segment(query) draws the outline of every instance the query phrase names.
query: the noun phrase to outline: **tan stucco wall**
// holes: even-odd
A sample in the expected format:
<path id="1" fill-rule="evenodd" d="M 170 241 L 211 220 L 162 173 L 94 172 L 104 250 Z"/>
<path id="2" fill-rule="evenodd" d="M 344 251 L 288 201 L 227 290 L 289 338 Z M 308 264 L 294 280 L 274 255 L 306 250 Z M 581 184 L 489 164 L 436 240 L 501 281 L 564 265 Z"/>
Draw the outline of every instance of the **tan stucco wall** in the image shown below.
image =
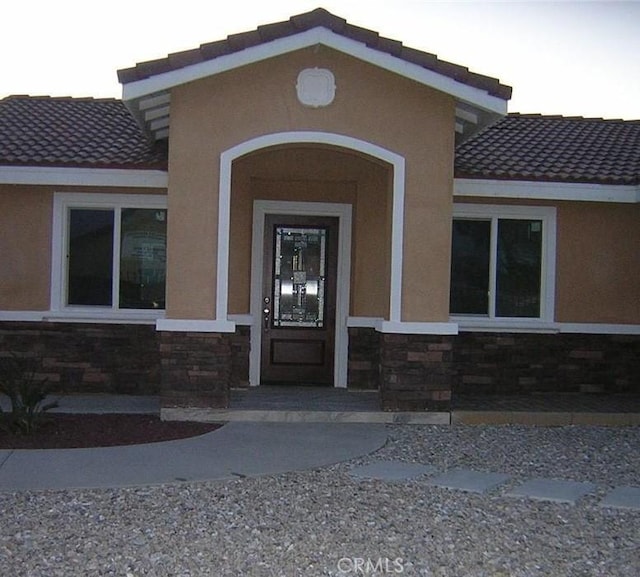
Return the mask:
<path id="1" fill-rule="evenodd" d="M 249 313 L 250 268 L 252 227 L 252 209 L 254 200 L 273 200 L 342 203 L 351 205 L 353 211 L 350 315 L 384 317 L 389 311 L 390 235 L 391 190 L 388 175 L 390 168 L 354 154 L 326 148 L 305 147 L 271 149 L 239 159 L 233 166 L 233 204 L 231 214 L 230 280 L 229 309 L 231 314 Z"/>
<path id="2" fill-rule="evenodd" d="M 167 312 L 169 318 L 213 318 L 215 309 L 218 191 L 220 153 L 260 135 L 303 130 L 330 132 L 353 137 L 381 146 L 406 158 L 405 237 L 403 304 L 403 321 L 444 321 L 448 320 L 450 231 L 454 124 L 454 100 L 448 96 L 324 47 L 303 50 L 172 89 L 169 178 L 169 225 Z M 297 75 L 303 68 L 327 67 L 335 74 L 337 89 L 335 101 L 327 108 L 313 109 L 302 106 L 297 99 L 295 89 Z"/>
<path id="3" fill-rule="evenodd" d="M 558 208 L 558 240 L 556 318 L 560 322 L 609 323 L 623 323 L 640 324 L 640 204 L 631 205 L 596 203 L 561 203 Z"/>
<path id="4" fill-rule="evenodd" d="M 54 196 L 55 192 L 90 194 L 97 193 L 126 194 L 166 194 L 166 190 L 160 189 L 52 186 L 0 185 L 0 310 L 13 311 L 46 311 L 50 309 L 51 291 L 52 224 Z"/>
<path id="5" fill-rule="evenodd" d="M 51 251 L 51 231 L 53 200 L 53 192 L 44 188 L 30 188 L 22 186 L 0 185 L 0 254 L 2 258 L 0 269 L 0 310 L 48 310 L 50 301 Z"/>

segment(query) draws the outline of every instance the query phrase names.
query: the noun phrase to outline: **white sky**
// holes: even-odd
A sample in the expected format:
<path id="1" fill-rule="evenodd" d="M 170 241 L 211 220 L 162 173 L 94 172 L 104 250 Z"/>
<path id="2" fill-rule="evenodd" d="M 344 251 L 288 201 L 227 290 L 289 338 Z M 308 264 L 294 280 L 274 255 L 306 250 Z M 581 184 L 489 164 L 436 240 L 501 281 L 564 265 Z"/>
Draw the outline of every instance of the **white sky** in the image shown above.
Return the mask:
<path id="1" fill-rule="evenodd" d="M 404 0 L 139 0 L 24 0 L 5 3 L 0 13 L 0 98 L 12 94 L 67 96 L 121 97 L 116 71 L 142 61 L 159 58 L 265 24 L 280 21 L 320 6 L 356 25 L 375 30 L 382 35 L 493 77 L 514 88 L 509 111 L 611 118 L 640 119 L 640 0 L 628 2 L 612 1 L 503 2 Z"/>

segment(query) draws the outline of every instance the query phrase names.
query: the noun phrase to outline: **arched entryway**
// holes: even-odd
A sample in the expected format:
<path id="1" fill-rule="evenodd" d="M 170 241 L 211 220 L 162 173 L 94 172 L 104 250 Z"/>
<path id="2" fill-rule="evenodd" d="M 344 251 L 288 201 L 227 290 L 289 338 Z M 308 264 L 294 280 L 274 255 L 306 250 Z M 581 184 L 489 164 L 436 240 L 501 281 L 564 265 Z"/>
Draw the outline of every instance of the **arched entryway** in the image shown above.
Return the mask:
<path id="1" fill-rule="evenodd" d="M 328 312 L 335 317 L 330 342 L 334 386 L 347 387 L 348 337 L 347 321 L 357 324 L 359 318 L 399 319 L 402 248 L 402 211 L 404 191 L 404 164 L 401 157 L 378 147 L 347 137 L 322 133 L 286 133 L 256 139 L 223 153 L 220 192 L 219 234 L 226 233 L 218 242 L 218 319 L 251 326 L 250 383 L 257 386 L 263 379 L 263 341 L 266 336 L 264 310 L 273 311 L 273 293 L 265 292 L 269 282 L 265 277 L 265 220 L 271 215 L 280 215 L 283 224 L 292 216 L 335 220 L 339 233 L 330 244 L 336 255 L 335 306 Z"/>

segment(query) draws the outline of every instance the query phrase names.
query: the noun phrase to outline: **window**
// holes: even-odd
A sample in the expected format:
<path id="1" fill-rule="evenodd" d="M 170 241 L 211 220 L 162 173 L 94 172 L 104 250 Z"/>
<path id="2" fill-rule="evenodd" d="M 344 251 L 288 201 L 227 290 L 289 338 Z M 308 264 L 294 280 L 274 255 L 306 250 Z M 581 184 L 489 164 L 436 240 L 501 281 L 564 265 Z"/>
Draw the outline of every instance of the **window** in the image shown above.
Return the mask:
<path id="1" fill-rule="evenodd" d="M 57 233 L 54 239 L 52 309 L 63 311 L 92 310 L 100 312 L 120 312 L 148 310 L 163 310 L 165 306 L 166 247 L 167 210 L 165 198 L 149 195 L 55 194 L 54 229 Z"/>
<path id="2" fill-rule="evenodd" d="M 67 304 L 74 305 L 101 305 L 108 306 L 112 305 L 113 253 L 114 223 L 114 210 L 103 210 L 77 209 L 70 209 L 69 213 L 67 297 Z"/>
<path id="3" fill-rule="evenodd" d="M 462 205 L 455 206 L 452 228 L 452 244 L 450 310 L 452 315 L 463 315 L 468 317 L 538 319 L 551 320 L 553 308 L 555 229 L 555 208 L 507 207 L 485 205 Z"/>
<path id="4" fill-rule="evenodd" d="M 119 302 L 120 308 L 146 309 L 151 308 L 165 309 L 166 244 L 166 210 L 131 208 L 121 210 L 121 226 L 119 292 Z"/>

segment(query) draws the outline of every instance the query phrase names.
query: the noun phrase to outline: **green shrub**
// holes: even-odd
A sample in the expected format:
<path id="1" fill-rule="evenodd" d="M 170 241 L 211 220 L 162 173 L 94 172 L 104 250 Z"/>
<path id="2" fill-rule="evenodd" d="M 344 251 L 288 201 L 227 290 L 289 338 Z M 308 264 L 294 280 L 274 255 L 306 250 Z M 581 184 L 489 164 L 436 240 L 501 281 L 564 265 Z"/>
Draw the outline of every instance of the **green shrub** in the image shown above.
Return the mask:
<path id="1" fill-rule="evenodd" d="M 9 432 L 16 433 L 31 434 L 37 427 L 46 411 L 58 406 L 57 401 L 45 402 L 52 388 L 45 379 L 38 377 L 36 364 L 34 358 L 22 357 L 13 353 L 7 356 L 0 356 L 0 394 L 6 395 L 10 402 L 10 410 L 4 413 L 0 406 L 0 426 Z"/>

